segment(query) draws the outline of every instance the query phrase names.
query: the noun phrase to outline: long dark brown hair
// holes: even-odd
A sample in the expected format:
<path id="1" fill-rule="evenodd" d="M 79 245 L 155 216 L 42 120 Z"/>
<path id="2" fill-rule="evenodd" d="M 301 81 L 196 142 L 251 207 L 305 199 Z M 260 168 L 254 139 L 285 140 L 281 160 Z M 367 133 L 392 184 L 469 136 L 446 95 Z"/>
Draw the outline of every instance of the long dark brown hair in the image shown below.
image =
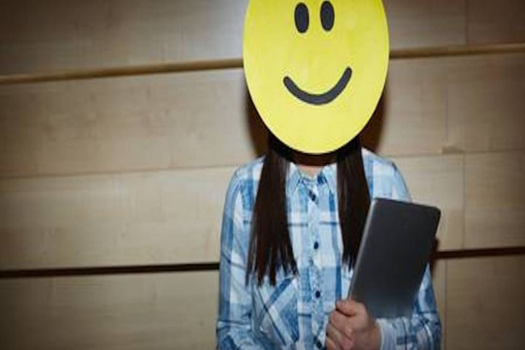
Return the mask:
<path id="1" fill-rule="evenodd" d="M 297 275 L 297 266 L 294 256 L 288 228 L 286 190 L 286 181 L 289 163 L 291 159 L 292 151 L 271 134 L 269 140 L 269 149 L 264 160 L 257 194 L 254 206 L 252 228 L 248 257 L 246 281 L 253 275 L 260 286 L 265 276 L 269 277 L 271 285 L 275 285 L 277 269 L 282 268 L 285 273 L 291 272 Z M 343 244 L 343 262 L 351 266 L 355 264 L 370 200 L 364 169 L 359 139 L 358 136 L 336 152 L 337 165 L 338 211 Z"/>

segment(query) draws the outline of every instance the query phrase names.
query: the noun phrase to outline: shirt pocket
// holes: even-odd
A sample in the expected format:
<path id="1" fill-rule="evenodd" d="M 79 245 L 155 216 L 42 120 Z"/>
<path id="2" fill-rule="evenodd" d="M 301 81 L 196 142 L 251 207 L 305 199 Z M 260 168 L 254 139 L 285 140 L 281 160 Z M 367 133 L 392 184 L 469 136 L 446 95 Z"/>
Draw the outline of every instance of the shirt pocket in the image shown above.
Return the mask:
<path id="1" fill-rule="evenodd" d="M 299 340 L 299 333 L 298 310 L 297 306 L 298 296 L 297 278 L 294 276 L 287 276 L 277 282 L 275 286 L 271 286 L 269 282 L 265 279 L 263 285 L 259 287 L 255 286 L 255 311 L 256 315 L 255 319 L 258 330 L 262 334 L 264 338 L 272 343 L 277 347 L 284 348 L 288 347 L 295 343 Z"/>

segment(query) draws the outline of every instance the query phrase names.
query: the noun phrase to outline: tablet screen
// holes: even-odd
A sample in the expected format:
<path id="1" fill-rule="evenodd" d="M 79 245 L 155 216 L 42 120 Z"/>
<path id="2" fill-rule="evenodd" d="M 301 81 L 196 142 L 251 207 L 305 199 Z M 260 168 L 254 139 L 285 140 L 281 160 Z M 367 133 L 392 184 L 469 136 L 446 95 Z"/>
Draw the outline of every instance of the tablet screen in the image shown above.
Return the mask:
<path id="1" fill-rule="evenodd" d="M 367 308 L 368 312 L 376 318 L 392 318 L 412 315 L 415 296 L 418 291 L 435 242 L 435 237 L 440 217 L 440 212 L 438 208 L 417 204 L 377 198 L 372 201 L 366 222 L 353 278 L 350 286 L 349 297 L 364 304 Z"/>

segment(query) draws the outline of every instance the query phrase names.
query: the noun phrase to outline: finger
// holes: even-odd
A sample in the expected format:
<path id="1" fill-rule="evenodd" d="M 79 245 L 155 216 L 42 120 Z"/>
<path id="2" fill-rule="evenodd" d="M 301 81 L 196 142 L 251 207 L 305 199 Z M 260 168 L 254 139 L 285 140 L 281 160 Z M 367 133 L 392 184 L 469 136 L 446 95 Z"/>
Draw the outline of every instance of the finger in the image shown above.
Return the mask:
<path id="1" fill-rule="evenodd" d="M 354 347 L 354 339 L 352 338 L 348 338 L 344 337 L 343 339 L 343 343 L 341 345 L 341 349 L 344 350 L 352 350 Z"/>
<path id="2" fill-rule="evenodd" d="M 347 306 L 353 309 L 354 315 L 350 316 L 347 320 L 346 325 L 356 332 L 363 330 L 368 328 L 375 323 L 375 319 L 372 315 L 368 314 L 368 312 L 365 305 L 361 303 L 354 301 L 350 301 Z"/>
<path id="3" fill-rule="evenodd" d="M 353 335 L 353 333 L 351 337 L 347 337 L 346 334 L 344 334 L 340 332 L 330 324 L 327 327 L 327 338 L 329 338 L 335 345 L 337 349 L 346 350 L 350 349 L 353 345 L 354 340 Z"/>
<path id="4" fill-rule="evenodd" d="M 328 337 L 326 339 L 325 345 L 327 350 L 341 350 L 336 344 L 333 340 Z"/>
<path id="5" fill-rule="evenodd" d="M 362 303 L 358 302 L 354 300 L 347 300 L 346 303 L 341 303 L 341 307 L 346 309 L 346 310 L 349 314 L 349 316 L 355 316 L 360 315 L 367 314 L 367 310 L 366 306 Z"/>
<path id="6" fill-rule="evenodd" d="M 327 327 L 326 328 L 326 334 L 327 343 L 328 345 L 328 339 L 333 345 L 334 349 L 341 349 L 340 345 L 342 336 L 340 332 L 336 329 L 329 323 Z"/>
<path id="7" fill-rule="evenodd" d="M 337 310 L 344 314 L 348 316 L 354 316 L 359 313 L 360 307 L 359 305 L 362 305 L 353 300 L 341 300 L 337 301 L 336 306 Z"/>
<path id="8" fill-rule="evenodd" d="M 343 314 L 337 310 L 334 310 L 330 316 L 329 321 L 330 325 L 331 324 L 337 329 L 342 332 L 347 322 L 349 317 Z"/>
<path id="9" fill-rule="evenodd" d="M 331 315 L 329 321 L 329 325 L 333 326 L 340 334 L 345 336 L 349 338 L 353 338 L 354 332 L 351 326 L 351 318 L 335 310 Z"/>
<path id="10" fill-rule="evenodd" d="M 357 313 L 358 314 L 367 314 L 367 310 L 365 305 L 362 303 L 352 300 L 354 310 L 355 309 Z"/>

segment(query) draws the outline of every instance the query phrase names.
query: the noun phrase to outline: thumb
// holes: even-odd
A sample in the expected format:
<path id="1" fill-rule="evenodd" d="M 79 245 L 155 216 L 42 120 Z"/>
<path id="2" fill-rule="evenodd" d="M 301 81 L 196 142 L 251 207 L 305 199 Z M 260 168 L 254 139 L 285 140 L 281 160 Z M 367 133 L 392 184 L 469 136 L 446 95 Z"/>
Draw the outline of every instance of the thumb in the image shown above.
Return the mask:
<path id="1" fill-rule="evenodd" d="M 336 306 L 338 310 L 339 311 L 347 316 L 355 316 L 358 312 L 358 303 L 350 299 L 346 299 L 348 300 L 341 300 L 337 301 Z"/>

